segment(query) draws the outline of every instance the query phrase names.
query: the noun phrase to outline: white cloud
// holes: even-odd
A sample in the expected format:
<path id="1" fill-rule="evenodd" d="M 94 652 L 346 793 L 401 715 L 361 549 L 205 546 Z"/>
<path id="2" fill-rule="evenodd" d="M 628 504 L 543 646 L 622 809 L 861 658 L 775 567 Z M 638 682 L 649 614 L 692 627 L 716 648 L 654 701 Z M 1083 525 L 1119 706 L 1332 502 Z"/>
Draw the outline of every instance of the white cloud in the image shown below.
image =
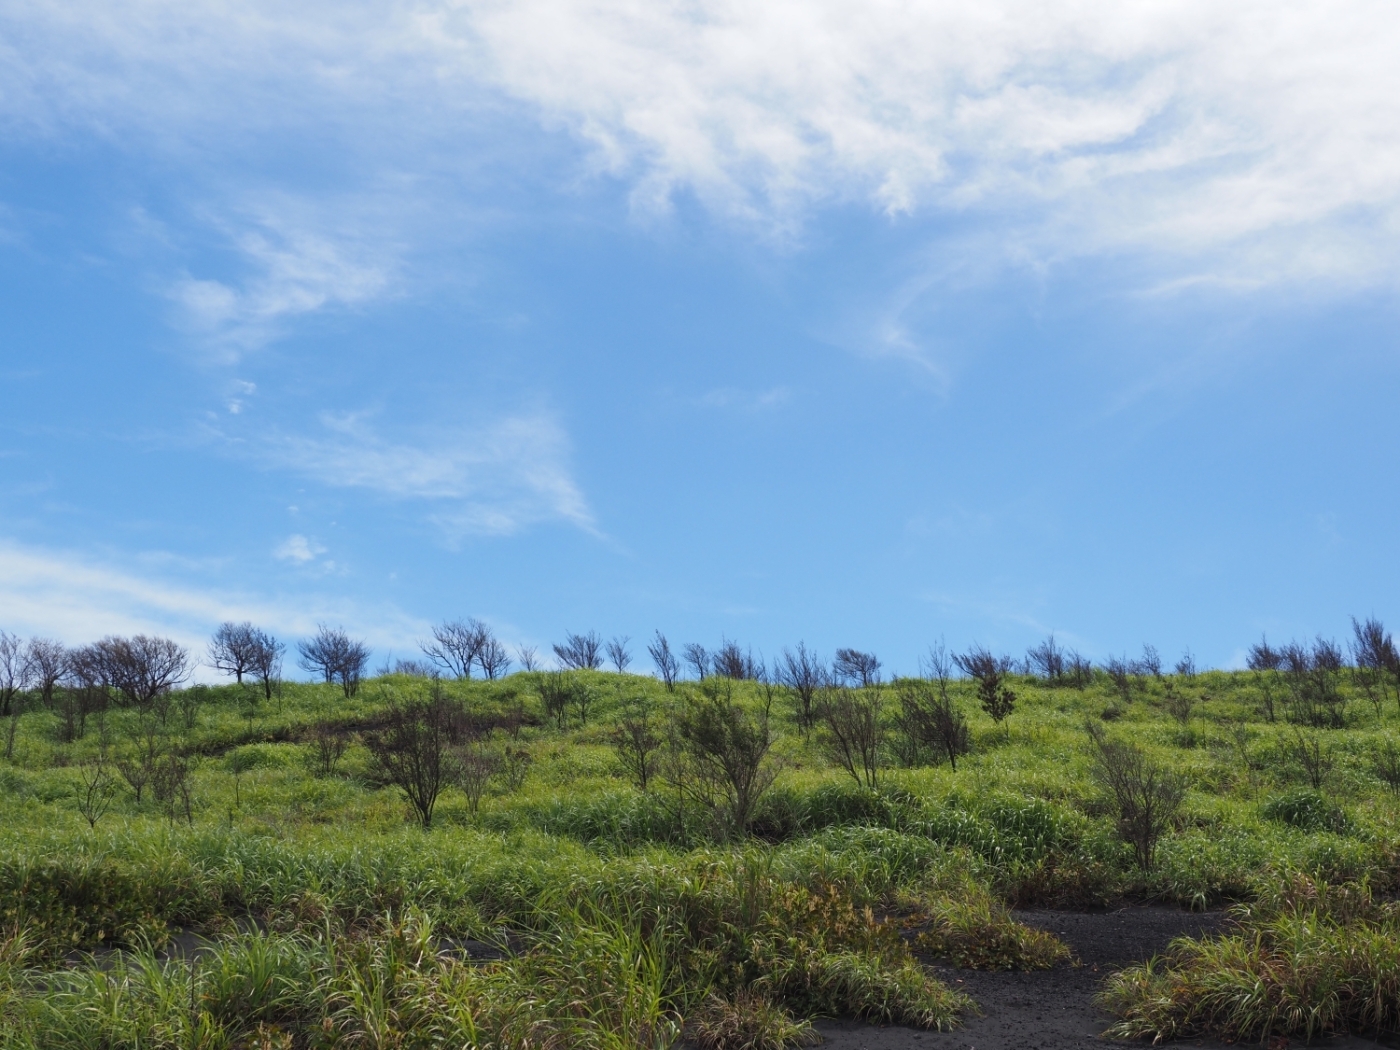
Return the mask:
<path id="1" fill-rule="evenodd" d="M 1400 196 L 1400 22 L 1383 3 L 1221 4 L 1192 0 L 1129 6 L 1104 0 L 1054 5 L 1015 0 L 984 4 L 781 0 L 763 4 L 637 0 L 485 0 L 459 6 L 427 24 L 439 43 L 478 41 L 497 83 L 594 142 L 609 166 L 636 179 L 639 195 L 656 202 L 685 187 L 724 211 L 779 224 L 831 199 L 865 199 L 892 213 L 931 207 L 992 217 L 1019 230 L 1020 249 L 1043 256 L 1141 249 L 1184 259 L 1189 268 L 1259 282 L 1285 277 L 1394 278 Z"/>
<path id="2" fill-rule="evenodd" d="M 281 199 L 277 207 L 263 206 L 256 212 L 208 219 L 235 249 L 242 262 L 240 277 L 222 280 L 185 275 L 172 283 L 168 293 L 179 311 L 178 322 L 217 358 L 230 363 L 278 335 L 284 325 L 298 317 L 329 308 L 352 308 L 380 298 L 390 290 L 396 261 L 394 251 L 382 233 L 378 236 L 354 227 L 355 214 L 335 222 Z M 236 399 L 229 407 L 235 415 L 243 406 Z"/>
<path id="3" fill-rule="evenodd" d="M 786 386 L 779 386 L 763 391 L 751 391 L 735 388 L 718 388 L 707 393 L 700 400 L 700 404 L 708 407 L 724 409 L 737 409 L 754 412 L 781 407 L 791 399 L 791 392 Z"/>
<path id="4" fill-rule="evenodd" d="M 322 433 L 314 435 L 275 434 L 262 440 L 255 453 L 271 465 L 298 472 L 335 487 L 366 489 L 394 499 L 426 501 L 435 506 L 430 517 L 450 535 L 512 533 L 533 523 L 561 519 L 592 532 L 594 523 L 586 501 L 568 471 L 568 437 L 554 419 L 542 414 L 511 416 L 473 430 L 439 431 L 419 443 L 385 440 L 361 414 L 324 414 Z"/>
<path id="5" fill-rule="evenodd" d="M 299 534 L 293 534 L 274 549 L 274 556 L 279 559 L 301 564 L 313 561 L 327 550 L 324 546 Z"/>
<path id="6" fill-rule="evenodd" d="M 199 657 L 214 627 L 220 622 L 250 620 L 288 639 L 312 634 L 319 622 L 337 623 L 367 639 L 377 650 L 413 648 L 415 639 L 426 635 L 426 623 L 379 605 L 371 615 L 348 603 L 313 594 L 276 599 L 169 582 L 146 568 L 107 564 L 91 557 L 31 547 L 0 539 L 0 604 L 6 611 L 5 628 L 15 633 L 54 636 L 69 644 L 79 644 L 110 634 L 155 633 L 173 637 Z M 187 568 L 179 574 L 187 581 L 191 574 Z"/>
<path id="7" fill-rule="evenodd" d="M 1143 253 L 1159 262 L 1158 288 L 1205 282 L 1236 289 L 1317 277 L 1348 287 L 1393 281 L 1400 266 L 1400 20 L 1378 0 L 1219 3 L 1206 0 L 1032 2 L 768 0 L 425 0 L 407 5 L 138 0 L 54 4 L 18 1 L 0 13 L 0 116 L 12 132 L 56 136 L 75 130 L 148 151 L 183 171 L 237 168 L 246 157 L 291 151 L 364 186 L 388 175 L 464 171 L 480 152 L 510 153 L 467 121 L 502 97 L 532 107 L 544 127 L 566 129 L 589 145 L 595 167 L 629 181 L 639 208 L 664 208 L 677 191 L 693 192 L 716 211 L 788 236 L 812 209 L 857 200 L 887 213 L 958 214 L 973 233 L 955 247 L 1040 263 L 1087 253 Z M 391 289 L 393 270 L 370 243 L 388 245 L 396 234 L 348 235 L 322 214 L 291 227 L 244 218 L 231 238 L 253 271 L 244 282 L 194 272 L 173 291 L 190 321 L 236 348 L 274 335 L 279 321 L 312 311 L 364 302 Z M 458 192 L 441 181 L 431 191 L 439 205 Z"/>

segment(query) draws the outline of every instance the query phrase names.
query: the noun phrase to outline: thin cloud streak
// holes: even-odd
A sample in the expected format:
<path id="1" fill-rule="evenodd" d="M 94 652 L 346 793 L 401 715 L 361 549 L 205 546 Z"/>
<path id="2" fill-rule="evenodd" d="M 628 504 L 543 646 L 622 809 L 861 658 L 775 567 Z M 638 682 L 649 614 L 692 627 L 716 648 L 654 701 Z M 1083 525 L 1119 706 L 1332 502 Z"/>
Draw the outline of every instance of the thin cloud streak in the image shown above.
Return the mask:
<path id="1" fill-rule="evenodd" d="M 370 618 L 345 603 L 312 596 L 283 601 L 169 582 L 157 576 L 103 563 L 92 558 L 0 540 L 0 601 L 7 610 L 7 630 L 55 637 L 69 644 L 78 644 L 111 634 L 154 633 L 171 636 L 200 657 L 213 627 L 226 620 L 251 620 L 287 638 L 311 635 L 320 621 L 342 624 L 369 639 L 376 648 L 409 646 L 426 632 L 424 622 L 388 610 Z"/>
<path id="2" fill-rule="evenodd" d="M 275 434 L 254 446 L 254 455 L 272 467 L 290 470 L 334 487 L 365 489 L 393 499 L 423 501 L 439 505 L 428 516 L 454 540 L 470 534 L 510 534 L 542 521 L 561 520 L 595 533 L 594 520 L 583 495 L 568 472 L 568 437 L 554 419 L 542 414 L 508 417 L 474 430 L 439 433 L 421 443 L 394 442 L 382 438 L 362 415 L 323 414 L 321 435 Z"/>

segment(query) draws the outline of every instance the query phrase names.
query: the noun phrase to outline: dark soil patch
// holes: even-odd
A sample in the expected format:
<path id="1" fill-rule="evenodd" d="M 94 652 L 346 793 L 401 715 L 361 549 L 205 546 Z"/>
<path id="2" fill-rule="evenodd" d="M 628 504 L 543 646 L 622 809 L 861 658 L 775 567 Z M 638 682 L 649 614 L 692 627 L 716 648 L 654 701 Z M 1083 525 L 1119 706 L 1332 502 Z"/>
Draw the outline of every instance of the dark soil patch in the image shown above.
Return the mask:
<path id="1" fill-rule="evenodd" d="M 1114 1045 L 1099 1036 L 1114 1020 L 1093 1004 L 1102 979 L 1110 972 L 1161 953 L 1175 937 L 1208 935 L 1223 928 L 1227 921 L 1221 912 L 1193 913 L 1170 907 L 1133 905 L 1102 913 L 1083 913 L 1029 910 L 1016 912 L 1019 921 L 1054 932 L 1069 945 L 1077 960 L 1046 971 L 989 973 L 959 969 L 935 960 L 925 960 L 943 981 L 970 996 L 984 1013 L 967 1019 L 953 1032 L 929 1032 L 892 1026 L 884 1027 L 852 1022 L 819 1022 L 816 1026 L 829 1050 L 1076 1050 Z M 1357 1038 L 1341 1038 L 1317 1044 L 1335 1050 L 1370 1050 L 1380 1044 Z M 1207 1040 L 1192 1040 L 1170 1045 L 1229 1050 L 1228 1044 Z"/>

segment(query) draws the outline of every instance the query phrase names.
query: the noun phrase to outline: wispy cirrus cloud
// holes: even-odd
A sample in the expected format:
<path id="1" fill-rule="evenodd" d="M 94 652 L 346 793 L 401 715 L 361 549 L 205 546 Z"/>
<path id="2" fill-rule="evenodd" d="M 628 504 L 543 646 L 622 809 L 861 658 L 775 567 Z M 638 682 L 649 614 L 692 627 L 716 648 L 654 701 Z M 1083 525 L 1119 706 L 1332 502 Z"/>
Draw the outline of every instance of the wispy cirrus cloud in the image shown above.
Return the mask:
<path id="1" fill-rule="evenodd" d="M 1228 4 L 1175 0 L 1145 6 L 1090 0 L 1069 4 L 786 0 L 756 5 L 724 0 L 427 0 L 409 5 L 133 0 L 56 5 L 20 1 L 0 12 L 0 119 L 14 136 L 86 136 L 144 152 L 207 195 L 228 170 L 250 170 L 291 194 L 308 187 L 304 174 L 352 188 L 431 173 L 434 206 L 463 200 L 480 188 L 460 176 L 489 152 L 509 179 L 520 158 L 476 117 L 514 107 L 585 144 L 587 159 L 553 177 L 569 186 L 584 167 L 626 182 L 639 208 L 664 209 L 677 192 L 695 193 L 713 212 L 792 239 L 813 210 L 855 201 L 883 214 L 955 216 L 964 232 L 949 250 L 1045 266 L 1073 256 L 1133 253 L 1147 261 L 1144 286 L 1169 290 L 1206 283 L 1233 290 L 1314 279 L 1343 289 L 1396 281 L 1400 269 L 1400 21 L 1378 0 Z M 452 236 L 440 226 L 387 226 L 364 242 L 338 235 L 334 217 L 327 213 L 293 229 L 244 215 L 231 239 L 254 274 L 242 283 L 193 273 L 173 290 L 191 321 L 234 345 L 274 334 L 278 321 L 387 294 L 392 286 L 369 243 Z M 271 165 L 270 156 L 301 156 L 306 165 Z"/>
<path id="2" fill-rule="evenodd" d="M 182 583 L 173 583 L 157 568 L 162 558 L 105 560 L 101 557 L 25 545 L 0 538 L 0 601 L 6 610 L 6 628 L 21 633 L 55 636 L 69 644 L 78 644 L 110 634 L 154 633 L 172 636 L 200 657 L 213 627 L 226 620 L 251 620 L 285 637 L 310 635 L 319 621 L 342 624 L 381 647 L 409 648 L 425 633 L 426 623 L 381 606 L 370 613 L 347 602 L 312 594 L 277 598 L 242 593 L 216 585 L 201 587 L 188 582 L 193 574 L 186 564 L 178 573 Z"/>
<path id="3" fill-rule="evenodd" d="M 568 436 L 551 416 L 541 413 L 510 416 L 472 429 L 438 430 L 413 441 L 385 439 L 367 415 L 322 413 L 320 432 L 309 434 L 275 433 L 251 445 L 252 454 L 270 466 L 290 470 L 333 487 L 367 490 L 392 499 L 418 501 L 428 506 L 427 516 L 454 539 L 469 534 L 510 534 L 542 521 L 561 520 L 591 532 L 596 528 L 586 500 L 570 474 Z"/>
<path id="4" fill-rule="evenodd" d="M 377 237 L 341 219 L 339 225 L 317 215 L 295 214 L 307 211 L 281 199 L 276 207 L 262 206 L 253 215 L 223 216 L 210 222 L 241 261 L 236 276 L 215 278 L 187 273 L 171 281 L 167 292 L 177 311 L 177 323 L 214 359 L 231 363 L 279 335 L 286 325 L 305 315 L 329 309 L 350 309 L 390 295 L 398 259 L 383 230 Z"/>

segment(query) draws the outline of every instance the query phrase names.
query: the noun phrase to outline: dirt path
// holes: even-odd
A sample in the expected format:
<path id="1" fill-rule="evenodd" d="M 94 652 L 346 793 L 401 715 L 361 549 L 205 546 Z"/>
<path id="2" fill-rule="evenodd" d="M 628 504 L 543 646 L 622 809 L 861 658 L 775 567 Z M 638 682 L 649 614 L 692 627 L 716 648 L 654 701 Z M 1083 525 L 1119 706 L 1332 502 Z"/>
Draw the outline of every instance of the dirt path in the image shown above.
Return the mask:
<path id="1" fill-rule="evenodd" d="M 984 1015 L 967 1019 L 959 1028 L 947 1034 L 845 1022 L 819 1022 L 825 1050 L 1078 1050 L 1111 1046 L 1098 1036 L 1112 1021 L 1092 1004 L 1103 975 L 1163 951 L 1174 937 L 1214 932 L 1224 923 L 1221 913 L 1191 913 L 1168 907 L 1132 906 L 1101 914 L 1036 911 L 1018 912 L 1021 921 L 1053 931 L 1070 946 L 1082 965 L 1062 965 L 1052 970 L 1026 973 L 990 973 L 962 970 L 936 963 L 931 965 L 946 983 L 970 995 L 980 1005 Z M 1322 1043 L 1331 1050 L 1374 1050 L 1379 1044 L 1363 1039 L 1346 1038 Z M 1221 1050 L 1239 1050 L 1218 1042 L 1192 1040 L 1173 1045 Z"/>

